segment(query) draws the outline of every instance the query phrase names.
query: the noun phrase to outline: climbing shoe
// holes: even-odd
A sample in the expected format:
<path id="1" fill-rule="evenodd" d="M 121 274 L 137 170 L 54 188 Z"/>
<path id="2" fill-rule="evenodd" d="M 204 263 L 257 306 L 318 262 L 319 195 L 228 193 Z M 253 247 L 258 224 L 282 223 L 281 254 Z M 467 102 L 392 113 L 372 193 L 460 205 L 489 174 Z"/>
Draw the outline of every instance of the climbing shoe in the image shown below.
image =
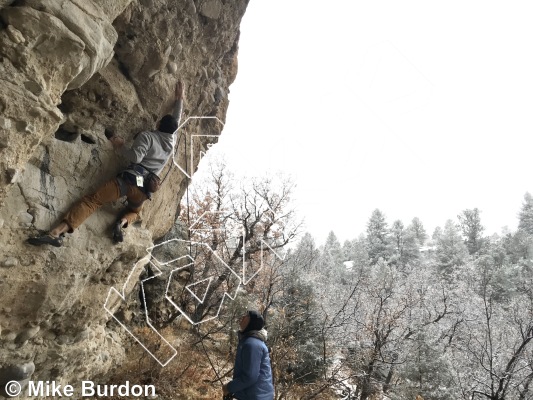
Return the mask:
<path id="1" fill-rule="evenodd" d="M 54 237 L 50 234 L 46 234 L 38 237 L 28 238 L 26 242 L 32 245 L 39 246 L 46 244 L 48 244 L 57 247 L 61 247 L 63 242 L 63 234 L 58 237 Z"/>
<path id="2" fill-rule="evenodd" d="M 120 221 L 116 223 L 113 229 L 113 241 L 114 243 L 118 243 L 123 242 L 124 238 L 124 234 Z"/>

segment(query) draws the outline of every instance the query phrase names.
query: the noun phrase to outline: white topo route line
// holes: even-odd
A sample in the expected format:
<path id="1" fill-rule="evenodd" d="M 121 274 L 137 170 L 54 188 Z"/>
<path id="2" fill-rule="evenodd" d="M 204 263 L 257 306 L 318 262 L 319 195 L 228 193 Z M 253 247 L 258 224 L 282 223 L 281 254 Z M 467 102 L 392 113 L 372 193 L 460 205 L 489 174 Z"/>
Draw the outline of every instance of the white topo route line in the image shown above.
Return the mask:
<path id="1" fill-rule="evenodd" d="M 140 344 L 143 349 L 164 368 L 177 354 L 177 349 L 168 341 L 159 332 L 150 322 L 149 313 L 144 290 L 144 283 L 156 277 L 164 277 L 163 268 L 167 273 L 172 263 L 185 264 L 171 269 L 168 275 L 165 294 L 165 298 L 191 325 L 197 325 L 217 318 L 226 299 L 235 300 L 241 285 L 247 285 L 260 271 L 264 266 L 265 260 L 264 251 L 272 252 L 277 259 L 284 260 L 264 239 L 261 244 L 260 267 L 254 272 L 246 273 L 247 266 L 243 259 L 242 271 L 235 271 L 226 263 L 207 244 L 174 238 L 147 248 L 147 255 L 134 264 L 121 290 L 111 287 L 104 303 L 104 310 L 131 336 Z M 175 303 L 171 291 L 171 284 L 175 273 L 194 265 L 197 261 L 191 255 L 187 255 L 168 260 L 159 259 L 152 254 L 154 250 L 166 245 L 175 245 L 177 244 L 189 247 L 194 246 L 203 247 L 205 251 L 211 252 L 215 260 L 223 269 L 227 269 L 235 284 L 231 294 L 226 291 L 223 294 L 215 315 L 197 321 L 194 316 Z M 136 336 L 123 320 L 116 316 L 121 306 L 126 306 L 126 295 L 132 291 L 137 283 L 133 281 L 142 273 L 138 270 L 144 268 L 148 263 L 154 268 L 154 275 L 140 281 L 143 307 L 147 324 L 150 328 L 161 341 L 159 349 L 163 348 L 162 354 L 155 354 L 150 350 L 142 339 Z M 191 299 L 202 305 L 216 276 L 212 275 L 189 284 L 185 288 L 191 296 Z M 190 158 L 190 165 L 181 166 L 175 156 L 181 152 L 174 150 L 173 165 L 187 177 L 191 178 L 194 161 L 194 147 L 197 141 L 204 137 L 213 138 L 219 135 L 191 135 L 190 149 L 185 148 L 185 155 L 189 150 Z M 216 229 L 200 229 L 202 219 L 210 213 L 203 213 L 190 227 L 192 231 L 223 231 L 224 227 Z M 178 128 L 178 132 L 192 120 L 212 119 L 225 126 L 217 117 L 188 117 Z M 196 286 L 204 291 L 201 295 L 194 290 Z M 202 150 L 201 157 L 206 153 Z M 186 140 L 183 145 L 187 146 Z M 243 232 L 243 243 L 245 243 Z M 187 163 L 187 156 L 184 161 Z"/>

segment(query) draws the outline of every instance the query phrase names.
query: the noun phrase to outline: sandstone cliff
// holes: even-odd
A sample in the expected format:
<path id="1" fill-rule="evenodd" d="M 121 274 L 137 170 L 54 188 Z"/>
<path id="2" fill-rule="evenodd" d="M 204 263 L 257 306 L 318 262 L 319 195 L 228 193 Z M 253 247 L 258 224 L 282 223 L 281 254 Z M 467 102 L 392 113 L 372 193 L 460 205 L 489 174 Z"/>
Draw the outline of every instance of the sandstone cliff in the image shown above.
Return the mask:
<path id="1" fill-rule="evenodd" d="M 33 372 L 32 379 L 74 382 L 104 373 L 112 366 L 120 363 L 123 356 L 121 337 L 113 331 L 117 325 L 105 326 L 110 318 L 103 306 L 110 287 L 123 285 L 134 264 L 146 254 L 146 248 L 168 231 L 174 222 L 179 201 L 188 183 L 186 175 L 173 165 L 163 188 L 145 207 L 141 224 L 130 230 L 124 243 L 114 247 L 110 239 L 110 227 L 121 204 L 105 207 L 95 214 L 59 248 L 35 248 L 23 243 L 27 237 L 49 229 L 77 199 L 117 173 L 125 164 L 111 149 L 104 135 L 106 128 L 130 140 L 140 130 L 153 128 L 157 120 L 171 108 L 174 85 L 179 77 L 186 84 L 183 121 L 194 116 L 216 116 L 219 120 L 192 120 L 185 126 L 175 161 L 191 174 L 197 166 L 200 152 L 220 134 L 228 105 L 228 89 L 237 74 L 237 51 L 240 22 L 249 0 L 0 0 L 0 364 L 0 382 L 27 377 Z M 195 140 L 192 135 L 210 135 Z"/>

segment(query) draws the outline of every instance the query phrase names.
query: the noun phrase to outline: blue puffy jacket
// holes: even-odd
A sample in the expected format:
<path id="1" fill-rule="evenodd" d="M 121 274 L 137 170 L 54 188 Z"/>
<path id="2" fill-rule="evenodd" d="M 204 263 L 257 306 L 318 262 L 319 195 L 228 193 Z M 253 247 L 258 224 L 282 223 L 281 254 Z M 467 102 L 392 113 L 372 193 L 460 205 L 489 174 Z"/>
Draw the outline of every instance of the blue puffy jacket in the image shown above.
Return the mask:
<path id="1" fill-rule="evenodd" d="M 272 377 L 271 364 L 268 349 L 264 342 L 266 339 L 266 331 L 262 330 L 249 332 L 240 338 L 237 350 L 233 379 L 227 386 L 229 392 L 233 394 L 236 399 L 241 400 L 273 400 L 274 396 L 274 390 Z"/>

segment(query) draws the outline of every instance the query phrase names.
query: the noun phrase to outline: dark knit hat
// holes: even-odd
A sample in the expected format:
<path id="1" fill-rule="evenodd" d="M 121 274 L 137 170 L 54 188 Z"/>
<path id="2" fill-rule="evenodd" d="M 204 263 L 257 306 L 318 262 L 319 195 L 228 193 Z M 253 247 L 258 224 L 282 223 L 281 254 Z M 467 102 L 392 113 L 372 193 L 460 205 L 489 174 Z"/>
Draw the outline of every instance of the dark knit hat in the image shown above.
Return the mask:
<path id="1" fill-rule="evenodd" d="M 159 125 L 158 131 L 167 133 L 172 134 L 178 129 L 178 125 L 177 121 L 172 115 L 168 114 L 161 118 Z"/>
<path id="2" fill-rule="evenodd" d="M 253 310 L 249 310 L 248 313 L 249 318 L 250 316 L 250 320 L 246 328 L 243 332 L 256 331 L 257 331 L 261 330 L 264 326 L 264 320 L 261 314 L 257 311 Z"/>

